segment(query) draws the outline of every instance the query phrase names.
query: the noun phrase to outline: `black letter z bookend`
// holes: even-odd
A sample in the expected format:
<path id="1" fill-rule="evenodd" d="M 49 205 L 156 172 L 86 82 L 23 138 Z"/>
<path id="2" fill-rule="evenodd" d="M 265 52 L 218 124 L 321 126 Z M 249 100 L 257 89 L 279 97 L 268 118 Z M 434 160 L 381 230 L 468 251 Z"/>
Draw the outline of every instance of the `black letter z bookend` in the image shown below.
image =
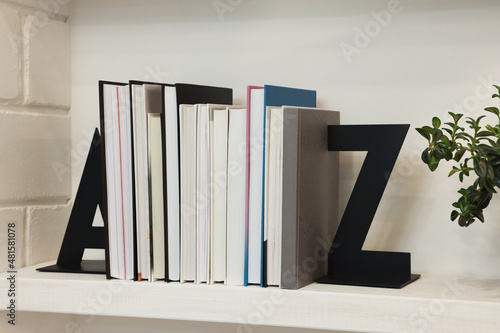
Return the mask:
<path id="1" fill-rule="evenodd" d="M 394 288 L 401 288 L 419 278 L 418 274 L 411 274 L 410 253 L 374 251 L 363 251 L 362 247 L 402 145 L 410 125 L 330 125 L 328 129 L 328 151 L 367 151 L 367 154 L 344 213 L 329 253 L 328 270 L 328 275 L 317 282 L 322 283 Z"/>
<path id="2" fill-rule="evenodd" d="M 98 207 L 103 215 L 102 165 L 101 160 L 101 138 L 96 128 L 90 148 L 69 220 L 57 262 L 55 265 L 39 268 L 38 271 L 49 272 L 56 272 L 106 274 L 106 264 L 105 260 L 82 260 L 83 255 L 85 248 L 94 249 L 105 249 L 105 227 L 92 227 L 96 210 Z"/>

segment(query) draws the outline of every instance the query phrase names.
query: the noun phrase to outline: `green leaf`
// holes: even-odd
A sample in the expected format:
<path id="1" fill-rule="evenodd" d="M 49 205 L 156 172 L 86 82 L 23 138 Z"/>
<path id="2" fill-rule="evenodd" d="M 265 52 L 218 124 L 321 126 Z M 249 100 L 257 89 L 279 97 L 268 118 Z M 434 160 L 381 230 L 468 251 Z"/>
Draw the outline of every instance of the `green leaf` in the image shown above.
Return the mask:
<path id="1" fill-rule="evenodd" d="M 473 187 L 469 187 L 469 189 L 474 189 L 474 190 L 468 197 L 469 202 L 477 206 L 478 202 L 482 199 L 482 192 L 477 192 Z"/>
<path id="2" fill-rule="evenodd" d="M 494 136 L 494 134 L 489 131 L 481 131 L 479 132 L 478 132 L 476 136 L 479 137 Z"/>
<path id="3" fill-rule="evenodd" d="M 448 161 L 452 159 L 453 157 L 452 151 L 448 149 L 444 149 L 443 152 L 444 157 L 446 161 Z"/>
<path id="4" fill-rule="evenodd" d="M 450 177 L 457 172 L 461 171 L 462 170 L 456 167 L 454 165 L 448 176 L 449 177 Z"/>
<path id="5" fill-rule="evenodd" d="M 469 206 L 468 202 L 463 201 L 462 200 L 459 204 L 460 211 L 463 213 L 466 213 L 468 211 L 469 207 Z"/>
<path id="6" fill-rule="evenodd" d="M 431 138 L 430 132 L 425 130 L 422 128 L 416 128 L 416 131 L 422 135 L 422 136 L 428 140 L 432 139 Z"/>
<path id="7" fill-rule="evenodd" d="M 498 116 L 500 116 L 500 112 L 498 108 L 494 107 L 488 107 L 484 109 L 485 111 L 490 112 Z"/>
<path id="8" fill-rule="evenodd" d="M 440 129 L 434 128 L 432 131 L 432 138 L 434 142 L 438 141 L 443 135 L 442 131 Z"/>
<path id="9" fill-rule="evenodd" d="M 433 129 L 432 127 L 428 126 L 423 126 L 422 128 L 423 130 L 428 132 L 431 133 L 432 133 Z"/>
<path id="10" fill-rule="evenodd" d="M 480 153 L 482 155 L 490 155 L 499 156 L 500 154 L 500 148 L 489 146 L 491 145 L 483 144 L 479 144 L 478 146 L 477 144 L 477 149 Z"/>
<path id="11" fill-rule="evenodd" d="M 486 163 L 487 172 L 486 177 L 488 179 L 491 181 L 495 178 L 495 173 L 494 169 L 492 165 L 488 163 Z"/>
<path id="12" fill-rule="evenodd" d="M 489 124 L 488 124 L 484 126 L 486 127 L 485 128 L 492 132 L 492 133 L 496 133 L 495 128 Z"/>
<path id="13" fill-rule="evenodd" d="M 461 132 L 463 133 L 459 133 L 455 136 L 458 138 L 464 139 L 464 140 L 468 141 L 472 141 L 473 139 L 473 137 L 469 134 L 465 132 Z"/>
<path id="14" fill-rule="evenodd" d="M 454 221 L 459 215 L 459 212 L 455 210 L 454 209 L 451 213 L 450 219 L 452 220 L 450 221 Z"/>
<path id="15" fill-rule="evenodd" d="M 432 172 L 436 170 L 439 164 L 439 160 L 438 162 L 432 162 L 428 164 L 428 166 L 430 170 L 431 172 L 432 170 Z"/>
<path id="16" fill-rule="evenodd" d="M 494 140 L 487 138 L 486 139 L 491 146 L 496 147 L 497 145 L 497 144 Z"/>
<path id="17" fill-rule="evenodd" d="M 454 160 L 458 162 L 459 162 L 467 150 L 465 148 L 461 148 L 463 149 L 458 150 L 455 154 Z"/>
<path id="18" fill-rule="evenodd" d="M 494 86 L 497 90 L 498 94 L 494 94 L 493 93 L 492 98 L 496 97 L 500 98 L 500 87 L 496 85 L 493 85 L 493 88 Z"/>
<path id="19" fill-rule="evenodd" d="M 474 163 L 474 169 L 477 175 L 481 178 L 486 178 L 487 176 L 487 166 L 485 162 L 476 158 L 475 157 L 473 161 Z"/>
<path id="20" fill-rule="evenodd" d="M 481 120 L 487 116 L 484 115 L 482 115 L 478 117 L 475 121 L 475 123 L 479 126 Z"/>
<path id="21" fill-rule="evenodd" d="M 484 187 L 488 192 L 493 193 L 497 193 L 492 183 L 489 179 L 485 179 L 484 182 Z"/>
<path id="22" fill-rule="evenodd" d="M 467 117 L 466 119 L 466 123 L 470 125 L 472 127 L 477 126 L 477 125 L 476 121 L 472 118 L 471 117 Z"/>
<path id="23" fill-rule="evenodd" d="M 448 147 L 445 143 L 441 141 L 442 142 L 438 142 L 437 144 L 437 148 L 438 147 L 441 149 L 447 149 Z M 443 137 L 445 137 L 444 134 Z M 442 141 L 442 138 L 441 139 Z"/>
<path id="24" fill-rule="evenodd" d="M 465 189 L 463 188 L 457 191 L 457 192 L 463 196 L 465 197 L 469 195 L 472 192 L 468 189 Z"/>
<path id="25" fill-rule="evenodd" d="M 495 175 L 494 179 L 492 181 L 493 185 L 500 188 L 500 176 L 498 172 Z"/>
<path id="26" fill-rule="evenodd" d="M 429 164 L 430 162 L 430 158 L 429 149 L 427 148 L 426 147 L 422 153 L 421 157 L 422 161 L 426 164 Z"/>
<path id="27" fill-rule="evenodd" d="M 441 138 L 441 139 L 445 146 L 444 148 L 446 148 L 450 147 L 450 139 L 445 135 L 444 134 Z"/>
<path id="28" fill-rule="evenodd" d="M 485 209 L 489 204 L 492 198 L 493 194 L 489 192 L 480 192 L 481 194 L 477 204 L 477 208 L 483 210 L 481 209 Z"/>
<path id="29" fill-rule="evenodd" d="M 448 126 L 452 129 L 454 129 L 456 125 L 455 124 L 450 122 L 445 122 L 447 123 L 443 123 Z"/>
<path id="30" fill-rule="evenodd" d="M 432 123 L 434 128 L 439 128 L 441 125 L 441 120 L 437 117 L 433 117 L 432 119 Z"/>
<path id="31" fill-rule="evenodd" d="M 473 223 L 475 220 L 471 218 L 468 218 L 464 216 L 460 216 L 459 220 L 458 221 L 459 226 L 464 227 L 466 227 Z"/>
<path id="32" fill-rule="evenodd" d="M 433 150 L 433 156 L 437 158 L 439 160 L 444 158 L 444 155 L 441 149 L 437 149 Z"/>
<path id="33" fill-rule="evenodd" d="M 452 117 L 455 123 L 456 124 L 457 124 L 459 120 L 463 117 L 463 114 L 455 114 L 452 112 L 448 112 Z"/>
<path id="34" fill-rule="evenodd" d="M 500 156 L 496 156 L 490 160 L 490 162 L 494 167 L 495 169 L 499 169 L 500 165 Z"/>
<path id="35" fill-rule="evenodd" d="M 482 212 L 475 215 L 483 224 L 484 222 L 484 216 Z"/>
<path id="36" fill-rule="evenodd" d="M 461 171 L 463 171 L 465 176 L 469 176 L 469 171 L 473 171 L 474 170 L 473 168 L 465 167 L 461 169 L 463 170 Z"/>

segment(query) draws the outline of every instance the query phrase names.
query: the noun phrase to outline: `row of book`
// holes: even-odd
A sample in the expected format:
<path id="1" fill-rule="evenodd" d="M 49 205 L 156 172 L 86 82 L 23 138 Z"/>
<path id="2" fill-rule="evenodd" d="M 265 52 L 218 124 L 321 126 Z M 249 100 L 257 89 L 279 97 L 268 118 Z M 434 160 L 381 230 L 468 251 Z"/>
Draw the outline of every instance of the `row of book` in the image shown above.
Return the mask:
<path id="1" fill-rule="evenodd" d="M 105 181 L 105 222 L 108 242 L 106 254 L 108 277 L 123 279 L 173 281 L 203 283 L 224 283 L 230 285 L 274 285 L 294 289 L 326 274 L 326 259 L 318 253 L 327 251 L 328 239 L 333 237 L 338 218 L 338 153 L 327 151 L 327 125 L 339 124 L 339 112 L 316 109 L 316 91 L 274 86 L 248 86 L 246 105 L 233 105 L 232 89 L 188 84 L 164 84 L 135 81 L 124 83 L 100 81 L 99 88 Z"/>

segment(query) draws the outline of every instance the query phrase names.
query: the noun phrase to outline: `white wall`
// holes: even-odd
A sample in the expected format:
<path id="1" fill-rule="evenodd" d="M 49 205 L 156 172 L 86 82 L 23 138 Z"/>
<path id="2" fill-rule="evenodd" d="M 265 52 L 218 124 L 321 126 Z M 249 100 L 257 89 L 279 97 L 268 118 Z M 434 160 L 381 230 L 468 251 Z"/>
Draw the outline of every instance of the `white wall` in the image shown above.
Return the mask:
<path id="1" fill-rule="evenodd" d="M 486 213 L 486 224 L 477 223 L 468 228 L 461 228 L 449 219 L 451 203 L 458 198 L 457 190 L 462 186 L 456 178 L 446 178 L 451 166 L 443 165 L 433 174 L 420 161 L 420 154 L 426 144 L 413 128 L 429 124 L 433 115 L 443 116 L 450 110 L 478 117 L 484 107 L 492 105 L 489 88 L 500 80 L 498 57 L 500 53 L 500 3 L 494 0 L 462 1 L 443 0 L 437 1 L 400 0 L 399 4 L 392 1 L 329 1 L 325 0 L 307 1 L 222 0 L 218 1 L 106 0 L 76 0 L 71 14 L 72 34 L 72 148 L 84 156 L 89 143 L 89 133 L 99 125 L 97 83 L 99 79 L 126 81 L 130 79 L 208 84 L 233 87 L 236 103 L 244 103 L 246 84 L 272 84 L 317 89 L 319 106 L 340 110 L 343 124 L 409 123 L 411 127 L 366 242 L 365 249 L 412 252 L 413 273 L 439 272 L 457 274 L 500 275 L 500 211 L 499 198 L 494 198 Z M 361 154 L 342 153 L 342 201 L 344 206 L 362 160 Z M 76 190 L 84 160 L 75 159 L 73 166 L 73 194 Z M 213 4 L 231 4 L 220 16 Z M 358 48 L 347 57 L 342 51 L 348 45 Z M 371 37 L 363 39 L 358 31 L 367 29 Z M 376 16 L 385 18 L 384 24 L 377 23 Z M 390 17 L 379 13 L 392 9 Z"/>
<path id="2" fill-rule="evenodd" d="M 394 3 L 387 1 L 231 1 L 236 6 L 219 16 L 212 1 L 106 0 L 75 1 L 72 17 L 72 71 L 73 85 L 72 145 L 75 150 L 88 145 L 86 134 L 99 125 L 97 83 L 99 79 L 126 81 L 130 79 L 159 80 L 167 82 L 188 82 L 233 87 L 237 103 L 245 102 L 246 84 L 274 84 L 317 89 L 319 105 L 341 111 L 341 120 L 343 124 L 409 123 L 411 127 L 364 248 L 412 252 L 413 272 L 439 272 L 489 275 L 500 274 L 500 242 L 499 199 L 495 197 L 486 213 L 486 223 L 463 228 L 450 221 L 451 203 L 458 198 L 459 180 L 445 177 L 452 166 L 443 165 L 433 174 L 418 160 L 425 143 L 413 128 L 428 124 L 433 115 L 443 116 L 458 106 L 476 118 L 483 108 L 492 104 L 487 89 L 500 79 L 499 55 L 500 5 L 497 1 L 417 1 L 401 0 L 385 27 L 378 24 L 372 12 L 388 11 Z M 358 170 L 362 156 L 352 153 L 342 153 L 343 206 L 356 176 L 350 169 Z M 361 47 L 348 60 L 340 49 L 347 44 Z M 73 187 L 75 192 L 84 162 L 74 164 Z M 364 46 L 356 29 L 368 29 L 373 36 Z"/>

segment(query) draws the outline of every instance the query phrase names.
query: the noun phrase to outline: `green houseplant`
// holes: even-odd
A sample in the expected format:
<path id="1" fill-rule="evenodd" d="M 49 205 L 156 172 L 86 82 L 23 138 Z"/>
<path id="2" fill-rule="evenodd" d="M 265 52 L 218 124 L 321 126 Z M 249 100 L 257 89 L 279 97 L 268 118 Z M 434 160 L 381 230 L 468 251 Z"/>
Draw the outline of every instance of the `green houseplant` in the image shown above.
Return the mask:
<path id="1" fill-rule="evenodd" d="M 466 188 L 462 188 L 457 192 L 461 195 L 458 200 L 452 204 L 454 208 L 451 213 L 451 220 L 455 221 L 458 217 L 458 225 L 463 226 L 469 226 L 477 219 L 484 223 L 483 210 L 488 206 L 494 193 L 497 193 L 496 188 L 500 188 L 500 110 L 496 107 L 488 107 L 483 110 L 496 115 L 497 124 L 480 125 L 480 121 L 487 116 L 483 115 L 475 119 L 469 117 L 465 118 L 468 128 L 463 127 L 459 124 L 464 114 L 456 114 L 452 112 L 448 112 L 453 121 L 444 123 L 437 117 L 432 118 L 432 126 L 424 126 L 416 129 L 428 142 L 428 146 L 422 153 L 421 157 L 423 162 L 427 164 L 431 171 L 435 171 L 442 160 L 455 162 L 448 176 L 458 174 L 460 182 L 464 182 L 464 177 L 476 176 L 474 183 Z M 498 92 L 491 97 L 500 99 L 500 87 L 494 85 Z"/>

